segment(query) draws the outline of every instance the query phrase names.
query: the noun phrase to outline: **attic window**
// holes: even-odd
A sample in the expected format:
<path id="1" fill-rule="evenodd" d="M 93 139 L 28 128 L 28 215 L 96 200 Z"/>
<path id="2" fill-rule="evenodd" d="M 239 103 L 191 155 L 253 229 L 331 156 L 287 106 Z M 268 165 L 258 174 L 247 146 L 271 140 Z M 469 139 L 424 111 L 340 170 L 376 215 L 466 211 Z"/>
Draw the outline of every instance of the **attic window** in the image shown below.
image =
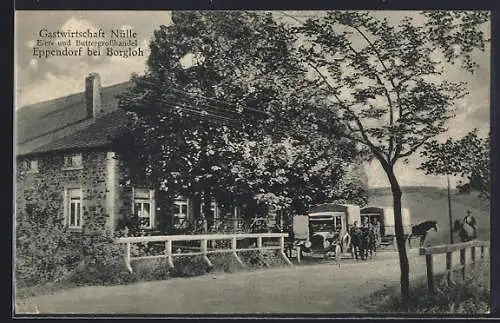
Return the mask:
<path id="1" fill-rule="evenodd" d="M 65 155 L 64 158 L 64 168 L 67 169 L 80 169 L 83 167 L 82 162 L 82 154 L 80 153 L 72 153 L 74 154 Z"/>
<path id="2" fill-rule="evenodd" d="M 38 159 L 28 159 L 23 163 L 25 163 L 24 167 L 27 172 L 32 173 L 38 173 L 39 169 Z"/>

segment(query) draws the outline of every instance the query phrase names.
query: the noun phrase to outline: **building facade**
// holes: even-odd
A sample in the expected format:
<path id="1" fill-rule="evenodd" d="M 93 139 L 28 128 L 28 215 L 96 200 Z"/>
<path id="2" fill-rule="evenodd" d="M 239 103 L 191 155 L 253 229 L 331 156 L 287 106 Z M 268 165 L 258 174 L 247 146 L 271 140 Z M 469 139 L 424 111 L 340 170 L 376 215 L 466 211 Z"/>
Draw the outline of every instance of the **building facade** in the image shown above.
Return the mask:
<path id="1" fill-rule="evenodd" d="M 91 74 L 85 79 L 85 92 L 20 108 L 16 112 L 16 212 L 31 212 L 35 207 L 48 208 L 57 212 L 58 217 L 63 220 L 70 230 L 78 231 L 82 229 L 85 215 L 103 214 L 107 216 L 106 225 L 108 229 L 114 230 L 120 226 L 120 221 L 133 215 L 139 220 L 140 229 L 154 233 L 164 233 L 174 230 L 182 230 L 193 216 L 194 203 L 187 198 L 178 196 L 169 210 L 161 210 L 156 204 L 156 190 L 151 186 L 131 183 L 130 170 L 125 161 L 119 157 L 113 142 L 123 134 L 127 118 L 126 113 L 118 108 L 118 95 L 130 86 L 129 82 L 106 87 L 101 87 L 99 74 Z M 214 200 L 211 207 L 215 219 L 221 211 Z M 170 228 L 165 228 L 164 222 L 169 224 Z"/>

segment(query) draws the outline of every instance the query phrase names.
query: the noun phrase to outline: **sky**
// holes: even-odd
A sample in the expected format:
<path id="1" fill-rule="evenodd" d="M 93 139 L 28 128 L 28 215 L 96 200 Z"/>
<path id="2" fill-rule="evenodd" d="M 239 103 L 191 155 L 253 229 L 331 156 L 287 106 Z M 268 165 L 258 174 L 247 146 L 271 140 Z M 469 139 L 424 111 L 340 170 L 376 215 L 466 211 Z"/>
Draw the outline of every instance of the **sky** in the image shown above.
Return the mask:
<path id="1" fill-rule="evenodd" d="M 102 85 L 106 86 L 127 81 L 133 73 L 142 74 L 146 67 L 145 63 L 148 55 L 148 45 L 155 29 L 171 23 L 171 13 L 166 11 L 16 11 L 15 19 L 15 108 L 83 91 L 85 76 L 92 72 L 100 73 Z M 127 57 L 101 55 L 97 57 L 81 56 L 40 58 L 33 55 L 35 47 L 42 48 L 36 42 L 40 39 L 48 40 L 40 35 L 41 30 L 55 31 L 86 30 L 96 31 L 101 29 L 109 36 L 110 30 L 131 30 L 137 33 L 137 43 L 135 47 L 143 50 L 145 56 Z M 457 66 L 449 66 L 446 71 L 446 78 L 452 81 L 467 81 L 469 95 L 457 103 L 456 117 L 449 122 L 449 131 L 440 138 L 444 139 L 450 137 L 458 138 L 474 128 L 479 128 L 482 135 L 486 134 L 489 128 L 490 90 L 490 55 L 489 48 L 486 52 L 476 54 L 475 58 L 481 66 L 473 75 L 462 70 Z M 402 186 L 446 186 L 446 178 L 442 176 L 428 176 L 416 169 L 420 163 L 419 155 L 415 154 L 409 159 L 409 164 L 398 163 L 395 170 Z M 365 165 L 370 187 L 386 187 L 390 184 L 377 161 Z M 410 12 L 397 12 L 379 11 L 376 15 L 398 20 L 405 15 L 415 15 Z M 296 12 L 289 13 L 302 17 L 318 14 L 310 11 Z M 73 43 L 70 49 L 78 49 Z M 452 178 L 452 183 L 456 182 L 459 178 Z"/>

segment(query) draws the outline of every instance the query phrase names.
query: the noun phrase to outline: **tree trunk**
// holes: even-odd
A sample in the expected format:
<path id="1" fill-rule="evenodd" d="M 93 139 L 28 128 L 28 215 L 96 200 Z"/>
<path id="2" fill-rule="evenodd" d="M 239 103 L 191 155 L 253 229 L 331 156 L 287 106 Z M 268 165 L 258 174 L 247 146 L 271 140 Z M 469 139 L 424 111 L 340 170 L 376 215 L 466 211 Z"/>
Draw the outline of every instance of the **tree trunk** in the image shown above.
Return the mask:
<path id="1" fill-rule="evenodd" d="M 204 190 L 203 195 L 203 208 L 202 212 L 204 221 L 204 231 L 206 232 L 212 227 L 213 223 L 213 215 L 211 209 L 211 203 L 212 201 L 210 192 Z"/>
<path id="2" fill-rule="evenodd" d="M 200 229 L 198 225 L 199 224 L 199 220 L 201 220 L 201 198 L 199 194 L 195 194 L 192 198 L 192 214 L 193 228 L 196 233 L 199 229 Z"/>
<path id="3" fill-rule="evenodd" d="M 449 174 L 447 174 L 447 188 L 448 208 L 449 226 L 450 240 L 450 244 L 454 244 L 453 231 L 452 210 L 451 205 L 451 200 L 450 183 Z"/>
<path id="4" fill-rule="evenodd" d="M 394 173 L 393 166 L 395 165 L 389 165 L 382 163 L 382 165 L 388 177 L 391 187 L 393 198 L 394 216 L 396 240 L 398 250 L 400 267 L 401 274 L 400 278 L 401 292 L 401 300 L 404 307 L 407 308 L 409 297 L 409 263 L 406 250 L 406 244 L 403 226 L 402 215 L 402 192 L 399 183 Z"/>
<path id="5" fill-rule="evenodd" d="M 164 234 L 171 234 L 173 230 L 173 202 L 172 204 L 173 199 L 169 194 L 161 189 L 158 183 L 155 187 L 157 193 L 156 204 L 157 208 L 156 213 L 157 228 Z"/>

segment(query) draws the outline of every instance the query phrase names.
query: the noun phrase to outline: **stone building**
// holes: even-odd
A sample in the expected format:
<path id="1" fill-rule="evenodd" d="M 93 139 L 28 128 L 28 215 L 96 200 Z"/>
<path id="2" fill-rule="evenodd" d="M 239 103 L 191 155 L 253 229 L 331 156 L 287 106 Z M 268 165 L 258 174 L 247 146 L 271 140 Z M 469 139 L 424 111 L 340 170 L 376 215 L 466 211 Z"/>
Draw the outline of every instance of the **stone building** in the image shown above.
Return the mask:
<path id="1" fill-rule="evenodd" d="M 135 185 L 129 181 L 130 170 L 122 159 L 117 158 L 117 148 L 113 143 L 125 132 L 126 113 L 118 107 L 118 96 L 131 85 L 127 82 L 102 88 L 99 75 L 92 73 L 85 79 L 85 91 L 64 97 L 23 107 L 16 111 L 16 157 L 17 161 L 16 182 L 16 212 L 29 212 L 35 207 L 49 207 L 57 212 L 71 230 L 78 231 L 82 229 L 84 214 L 107 214 L 107 228 L 114 230 L 122 218 L 134 214 L 139 217 L 142 229 L 158 232 L 162 221 L 155 203 L 155 191 L 152 187 L 144 185 Z M 188 199 L 179 197 L 175 201 L 170 215 L 173 219 L 169 223 L 177 228 L 182 228 L 192 213 L 193 206 Z M 219 209 L 214 201 L 211 208 L 216 217 Z"/>

